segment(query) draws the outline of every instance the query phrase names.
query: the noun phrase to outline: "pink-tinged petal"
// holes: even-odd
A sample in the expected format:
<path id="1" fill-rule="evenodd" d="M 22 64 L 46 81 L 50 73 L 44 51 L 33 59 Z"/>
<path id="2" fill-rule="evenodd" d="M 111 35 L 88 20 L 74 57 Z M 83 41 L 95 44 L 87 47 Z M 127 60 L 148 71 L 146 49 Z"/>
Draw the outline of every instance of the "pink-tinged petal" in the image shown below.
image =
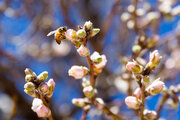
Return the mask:
<path id="1" fill-rule="evenodd" d="M 49 117 L 51 113 L 50 109 L 44 105 L 42 105 L 38 107 L 36 111 L 36 112 L 39 118 L 40 117 Z"/>
<path id="2" fill-rule="evenodd" d="M 81 79 L 87 75 L 88 71 L 88 69 L 86 67 L 74 65 L 74 66 L 71 67 L 68 72 L 70 77 L 71 76 L 72 76 L 76 79 Z"/>
<path id="3" fill-rule="evenodd" d="M 128 62 L 126 65 L 126 69 L 132 72 L 137 73 L 141 73 L 143 71 L 143 67 L 140 65 L 135 61 L 131 62 Z"/>
<path id="4" fill-rule="evenodd" d="M 133 96 L 139 99 L 140 97 L 141 99 L 141 90 L 142 89 L 138 88 L 134 91 Z"/>
<path id="5" fill-rule="evenodd" d="M 43 104 L 42 100 L 37 98 L 33 98 L 35 99 L 33 100 L 31 109 L 35 112 L 37 111 L 37 108 Z"/>
<path id="6" fill-rule="evenodd" d="M 100 63 L 96 64 L 93 65 L 98 69 L 100 69 L 104 68 L 107 62 L 106 56 L 105 55 L 101 55 L 102 59 L 102 61 Z"/>
<path id="7" fill-rule="evenodd" d="M 71 29 L 69 29 L 65 32 L 65 36 L 67 40 L 76 41 L 78 38 L 75 30 Z"/>
<path id="8" fill-rule="evenodd" d="M 92 86 L 86 86 L 88 87 L 84 87 L 83 92 L 84 93 L 86 97 L 91 98 L 94 94 L 94 90 Z"/>
<path id="9" fill-rule="evenodd" d="M 148 86 L 146 90 L 149 94 L 154 95 L 155 95 L 161 92 L 165 86 L 164 82 L 163 82 L 158 79 L 159 80 L 155 80 L 152 84 Z"/>
<path id="10" fill-rule="evenodd" d="M 133 96 L 128 96 L 127 98 L 126 96 L 125 102 L 128 107 L 132 109 L 138 109 L 140 107 L 140 103 L 139 99 Z"/>
<path id="11" fill-rule="evenodd" d="M 88 48 L 89 47 L 87 47 L 83 45 L 82 45 L 77 49 L 77 53 L 78 52 L 80 56 L 85 57 L 90 54 L 90 52 Z"/>

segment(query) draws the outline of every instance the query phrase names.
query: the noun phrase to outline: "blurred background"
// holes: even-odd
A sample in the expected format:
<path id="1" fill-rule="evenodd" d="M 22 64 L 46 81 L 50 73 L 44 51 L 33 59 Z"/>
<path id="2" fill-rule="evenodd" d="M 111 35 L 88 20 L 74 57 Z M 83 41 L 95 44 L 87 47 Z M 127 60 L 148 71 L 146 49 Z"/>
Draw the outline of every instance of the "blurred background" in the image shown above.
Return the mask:
<path id="1" fill-rule="evenodd" d="M 54 39 L 53 36 L 49 37 L 46 36 L 49 32 L 65 25 L 69 28 L 77 29 L 78 25 L 83 25 L 85 21 L 89 20 L 97 27 L 101 29 L 100 33 L 95 37 L 89 40 L 88 46 L 90 47 L 91 53 L 97 51 L 106 55 L 108 62 L 102 73 L 98 76 L 96 85 L 98 90 L 98 94 L 105 102 L 108 107 L 114 112 L 129 120 L 137 120 L 137 117 L 132 110 L 128 109 L 124 102 L 125 97 L 127 96 L 128 86 L 130 83 L 132 92 L 137 86 L 125 71 L 123 61 L 127 59 L 131 59 L 132 54 L 131 50 L 132 46 L 136 41 L 139 34 L 136 30 L 139 29 L 149 38 L 157 34 L 160 38 L 158 44 L 154 47 L 148 49 L 144 49 L 142 57 L 136 58 L 146 63 L 148 59 L 149 52 L 157 48 L 163 57 L 161 63 L 151 76 L 152 81 L 159 77 L 164 80 L 167 87 L 171 85 L 178 85 L 180 81 L 180 12 L 176 13 L 179 9 L 180 0 L 170 0 L 171 14 L 167 13 L 168 5 L 163 8 L 157 8 L 164 0 L 96 0 L 0 0 L 0 120 L 38 120 L 36 114 L 31 110 L 31 106 L 33 98 L 24 93 L 25 76 L 24 72 L 25 68 L 30 68 L 38 74 L 44 71 L 49 71 L 49 78 L 54 78 L 56 85 L 54 94 L 51 100 L 51 109 L 55 120 L 80 120 L 83 110 L 73 105 L 71 101 L 74 98 L 83 97 L 82 89 L 80 80 L 76 80 L 68 76 L 68 70 L 73 65 L 87 65 L 85 58 L 80 57 L 72 44 L 68 41 L 63 41 L 59 46 Z M 180 120 L 180 107 L 174 110 L 172 105 L 167 103 L 163 108 L 161 114 L 161 118 L 168 120 L 173 118 L 173 120 Z M 88 114 L 88 120 L 105 120 L 109 118 L 100 111 L 94 108 Z M 162 95 L 157 95 L 148 98 L 146 107 L 150 110 L 156 110 L 158 102 Z M 136 28 L 138 29 L 133 29 L 134 25 L 130 14 L 132 8 L 134 1 L 138 1 L 137 5 L 138 15 L 133 18 L 136 19 Z M 158 14 L 152 15 L 148 14 L 153 11 Z M 154 16 L 155 22 L 150 21 Z M 175 7 L 176 11 L 172 13 Z"/>

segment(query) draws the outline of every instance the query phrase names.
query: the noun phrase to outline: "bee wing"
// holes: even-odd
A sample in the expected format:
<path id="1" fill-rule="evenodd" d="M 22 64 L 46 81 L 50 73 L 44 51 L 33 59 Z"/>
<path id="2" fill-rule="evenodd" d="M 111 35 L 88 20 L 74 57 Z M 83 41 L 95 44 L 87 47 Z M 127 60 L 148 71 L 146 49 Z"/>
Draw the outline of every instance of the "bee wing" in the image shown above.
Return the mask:
<path id="1" fill-rule="evenodd" d="M 46 35 L 49 36 L 50 36 L 56 33 L 58 31 L 56 30 L 50 32 Z"/>

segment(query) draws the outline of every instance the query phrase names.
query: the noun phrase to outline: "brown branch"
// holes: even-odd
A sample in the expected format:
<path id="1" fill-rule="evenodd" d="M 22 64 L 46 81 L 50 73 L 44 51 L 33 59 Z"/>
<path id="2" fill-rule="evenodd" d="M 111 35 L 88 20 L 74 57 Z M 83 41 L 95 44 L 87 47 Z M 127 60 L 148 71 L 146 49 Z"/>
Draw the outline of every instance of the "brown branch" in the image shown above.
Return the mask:
<path id="1" fill-rule="evenodd" d="M 87 115 L 89 111 L 90 110 L 84 110 L 83 115 L 81 119 L 82 120 L 86 120 Z"/>
<path id="2" fill-rule="evenodd" d="M 95 87 L 95 83 L 94 74 L 93 64 L 91 60 L 90 61 L 90 56 L 89 54 L 86 58 L 87 60 L 90 71 L 89 70 L 90 78 L 90 82 L 93 88 Z"/>
<path id="3" fill-rule="evenodd" d="M 144 119 L 144 115 L 143 112 L 144 114 L 145 101 L 145 85 L 142 84 L 141 89 L 142 93 L 141 96 L 142 94 L 141 100 L 142 102 L 140 108 L 140 112 L 139 119 L 142 120 Z"/>

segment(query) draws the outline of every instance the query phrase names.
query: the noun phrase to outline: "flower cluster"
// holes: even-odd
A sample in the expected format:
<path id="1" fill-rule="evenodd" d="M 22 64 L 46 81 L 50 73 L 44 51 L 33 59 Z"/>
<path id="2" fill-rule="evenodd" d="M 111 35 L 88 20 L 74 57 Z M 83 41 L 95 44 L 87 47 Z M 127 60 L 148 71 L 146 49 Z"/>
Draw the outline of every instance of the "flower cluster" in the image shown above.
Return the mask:
<path id="1" fill-rule="evenodd" d="M 43 82 L 47 79 L 48 75 L 48 72 L 46 71 L 43 72 L 37 76 L 33 71 L 27 68 L 25 70 L 25 75 L 26 73 L 25 79 L 27 83 L 24 86 L 24 92 L 29 95 L 33 97 L 34 99 L 32 105 L 32 110 L 37 113 L 38 117 L 49 117 L 51 114 L 51 112 L 47 105 L 47 101 L 46 100 L 50 98 L 53 94 L 54 89 L 55 85 L 55 83 L 53 79 L 49 79 L 48 82 Z"/>
<path id="2" fill-rule="evenodd" d="M 70 69 L 69 68 L 68 74 L 76 79 L 82 79 L 82 85 L 83 89 L 82 92 L 84 93 L 85 97 L 83 98 L 76 98 L 72 99 L 72 103 L 75 105 L 84 109 L 84 111 L 89 111 L 91 106 L 92 105 L 102 110 L 104 109 L 104 101 L 100 98 L 97 97 L 97 91 L 95 87 L 95 78 L 101 73 L 107 62 L 106 56 L 104 55 L 105 54 L 101 55 L 96 51 L 91 54 L 89 49 L 87 46 L 87 42 L 89 39 L 90 38 L 96 35 L 100 30 L 99 28 L 94 28 L 92 22 L 88 21 L 82 26 L 84 27 L 78 26 L 78 30 L 70 29 L 65 28 L 67 27 L 61 27 L 56 30 L 49 33 L 48 36 L 52 34 L 54 34 L 57 42 L 60 43 L 59 41 L 66 39 L 72 42 L 76 48 L 79 55 L 83 57 L 86 57 L 88 64 L 88 68 L 84 66 L 73 65 Z M 115 115 L 109 110 L 108 111 L 106 107 L 105 110 L 106 113 L 117 117 L 115 118 L 119 117 Z M 61 32 L 61 36 L 57 38 L 57 34 L 60 34 Z"/>
<path id="3" fill-rule="evenodd" d="M 142 66 L 135 61 L 131 62 L 128 62 L 126 66 L 127 70 L 131 71 L 134 75 L 137 80 L 138 83 L 140 87 L 135 90 L 132 96 L 130 96 L 126 97 L 125 102 L 128 107 L 132 109 L 141 109 L 141 105 L 144 104 L 143 102 L 147 96 L 155 95 L 161 92 L 164 88 L 165 87 L 164 82 L 160 81 L 160 78 L 159 78 L 151 83 L 149 83 L 149 74 L 156 68 L 160 61 L 162 57 L 163 56 L 160 56 L 158 51 L 156 50 L 151 53 L 150 52 L 150 56 L 149 61 L 145 67 Z M 153 111 L 144 110 L 144 119 L 153 120 L 156 118 L 156 113 Z"/>

